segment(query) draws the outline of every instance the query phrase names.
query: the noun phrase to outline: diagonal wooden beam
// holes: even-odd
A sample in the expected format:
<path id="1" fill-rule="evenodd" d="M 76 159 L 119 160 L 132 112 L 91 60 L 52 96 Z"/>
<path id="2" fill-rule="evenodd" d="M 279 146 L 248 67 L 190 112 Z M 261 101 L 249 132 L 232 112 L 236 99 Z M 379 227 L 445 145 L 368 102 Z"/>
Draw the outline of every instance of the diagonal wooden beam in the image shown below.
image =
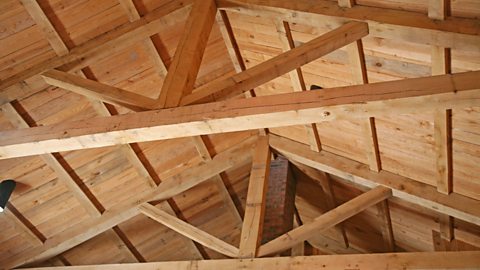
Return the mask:
<path id="1" fill-rule="evenodd" d="M 219 9 L 256 16 L 260 16 L 264 18 L 279 19 L 293 23 L 329 28 L 336 27 L 348 21 L 359 21 L 368 23 L 370 31 L 370 36 L 410 42 L 427 45 L 434 45 L 438 46 L 478 52 L 480 48 L 480 29 L 478 20 L 456 17 L 452 17 L 445 21 L 432 20 L 423 14 L 418 12 L 359 5 L 348 8 L 339 7 L 337 1 L 323 0 L 270 1 L 260 0 L 216 0 Z"/>
<path id="2" fill-rule="evenodd" d="M 145 215 L 160 223 L 181 234 L 209 248 L 227 256 L 232 257 L 237 257 L 239 250 L 235 247 L 203 231 L 171 215 L 148 203 L 145 203 L 139 206 L 139 211 Z"/>
<path id="3" fill-rule="evenodd" d="M 269 146 L 269 136 L 260 136 L 253 157 L 246 202 L 245 213 L 241 234 L 240 241 L 239 258 L 252 258 L 257 257 L 257 251 L 262 239 L 263 222 L 265 207 L 265 200 L 267 189 L 271 156 Z"/>
<path id="4" fill-rule="evenodd" d="M 383 170 L 378 173 L 372 171 L 364 164 L 324 151 L 317 153 L 309 150 L 308 146 L 299 143 L 288 139 L 272 135 L 270 135 L 270 143 L 271 147 L 286 157 L 293 161 L 298 162 L 344 179 L 346 181 L 371 188 L 381 185 L 393 189 L 393 196 L 414 204 L 427 208 L 431 210 L 458 218 L 474 224 L 480 225 L 480 201 L 459 194 L 453 193 L 449 195 L 438 193 L 435 187 Z"/>
<path id="5" fill-rule="evenodd" d="M 188 261 L 158 262 L 143 264 L 110 264 L 86 266 L 60 267 L 32 268 L 26 270 L 82 270 L 87 268 L 93 270 L 132 270 L 153 269 L 162 270 L 177 269 L 181 270 L 194 269 L 200 270 L 219 269 L 227 270 L 242 269 L 265 269 L 288 270 L 313 269 L 323 268 L 326 269 L 352 269 L 352 265 L 358 270 L 385 269 L 442 269 L 446 268 L 451 269 L 475 269 L 480 263 L 480 251 L 463 251 L 459 252 L 420 252 L 376 254 L 323 255 L 315 256 L 282 257 L 266 258 L 259 258 L 247 260 L 241 259 L 218 260 Z"/>
<path id="6" fill-rule="evenodd" d="M 281 54 L 251 68 L 242 72 L 229 77 L 222 77 L 209 83 L 197 88 L 195 92 L 184 97 L 181 102 L 182 105 L 192 104 L 200 100 L 213 94 L 221 92 L 231 94 L 240 94 L 258 86 L 286 73 L 296 69 L 352 42 L 364 37 L 368 34 L 368 26 L 364 23 L 352 22 L 344 25 L 287 52 Z"/>
<path id="7" fill-rule="evenodd" d="M 74 48 L 68 54 L 51 58 L 37 64 L 31 67 L 26 67 L 24 63 L 18 64 L 15 68 L 18 72 L 0 81 L 0 105 L 22 97 L 25 93 L 21 91 L 12 92 L 4 89 L 22 81 L 51 69 L 58 68 L 64 71 L 77 71 L 114 53 L 122 50 L 144 39 L 157 33 L 159 26 L 166 24 L 162 17 L 179 9 L 189 4 L 191 0 L 171 0 L 135 22 L 125 24 L 106 33 L 90 40 L 81 45 Z"/>
<path id="8" fill-rule="evenodd" d="M 209 36 L 215 20 L 216 8 L 216 4 L 214 0 L 195 0 L 189 17 L 186 23 L 185 29 L 175 53 L 174 58 L 164 82 L 156 108 L 171 107 L 175 107 L 179 105 L 180 101 L 183 96 L 192 92 L 196 79 L 208 41 Z"/>
<path id="9" fill-rule="evenodd" d="M 163 60 L 158 52 L 153 40 L 149 37 L 142 42 L 144 42 L 144 46 L 153 63 L 153 65 L 157 73 L 163 78 L 167 75 L 167 68 Z M 140 19 L 141 17 L 133 1 L 134 0 L 119 0 L 120 5 L 122 6 L 131 22 L 135 21 Z"/>
<path id="10" fill-rule="evenodd" d="M 383 187 L 377 187 L 351 200 L 316 218 L 310 223 L 304 224 L 281 236 L 263 245 L 259 249 L 258 254 L 260 257 L 274 254 L 292 247 L 301 242 L 306 240 L 313 235 L 334 226 L 368 208 L 392 196 L 392 192 L 391 189 Z"/>
<path id="11" fill-rule="evenodd" d="M 94 81 L 61 71 L 57 70 L 50 70 L 41 75 L 48 84 L 88 97 L 88 98 L 104 102 L 114 105 L 125 107 L 134 111 L 143 111 L 147 109 L 153 109 L 154 107 L 155 100 L 142 95 Z"/>
<path id="12" fill-rule="evenodd" d="M 283 51 L 285 52 L 295 48 L 293 37 L 290 28 L 289 23 L 287 22 L 277 20 L 275 23 L 276 27 L 282 46 Z M 316 124 L 312 123 L 313 124 L 305 125 L 305 130 L 306 130 L 310 145 L 312 150 L 319 152 L 322 148 L 321 143 Z M 296 92 L 307 91 L 301 68 L 300 67 L 288 73 L 292 83 L 293 89 Z"/>
<path id="13" fill-rule="evenodd" d="M 14 268 L 25 264 L 42 261 L 57 255 L 88 240 L 113 227 L 139 214 L 137 206 L 150 201 L 165 200 L 181 193 L 194 186 L 206 181 L 217 174 L 244 162 L 250 158 L 252 145 L 255 141 L 256 137 L 251 137 L 240 144 L 221 153 L 215 156 L 212 161 L 205 163 L 194 168 L 183 171 L 175 175 L 163 180 L 159 186 L 153 190 L 148 190 L 141 193 L 134 194 L 124 201 L 106 210 L 100 217 L 88 219 L 73 226 L 46 240 L 43 246 L 26 250 L 26 251 L 8 258 L 0 263 L 7 268 Z"/>
<path id="14" fill-rule="evenodd" d="M 384 114 L 388 107 L 388 114 L 429 111 L 442 108 L 462 108 L 470 106 L 478 106 L 480 101 L 480 82 L 478 78 L 480 71 L 386 82 L 371 84 L 283 94 L 225 101 L 206 104 L 92 119 L 19 130 L 0 131 L 0 159 L 47 153 L 107 146 L 112 145 L 210 134 L 253 129 L 296 125 L 340 119 L 364 118 Z"/>

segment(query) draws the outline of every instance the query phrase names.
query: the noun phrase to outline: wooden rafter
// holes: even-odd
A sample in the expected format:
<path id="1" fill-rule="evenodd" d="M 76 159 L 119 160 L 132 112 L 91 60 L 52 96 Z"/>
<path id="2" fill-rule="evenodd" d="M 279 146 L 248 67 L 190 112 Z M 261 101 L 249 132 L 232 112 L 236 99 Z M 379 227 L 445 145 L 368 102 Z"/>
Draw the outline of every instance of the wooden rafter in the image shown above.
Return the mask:
<path id="1" fill-rule="evenodd" d="M 367 187 L 371 188 L 380 185 L 391 188 L 393 192 L 393 196 L 424 207 L 434 211 L 455 217 L 475 224 L 480 225 L 480 201 L 458 194 L 453 193 L 449 195 L 445 195 L 437 192 L 436 188 L 409 178 L 391 173 L 383 170 L 378 173 L 370 171 L 366 165 L 325 151 L 318 153 L 312 151 L 306 146 L 294 141 L 276 136 L 270 135 L 270 142 L 271 147 L 289 159 L 306 165 L 339 177 L 347 181 Z"/>
<path id="2" fill-rule="evenodd" d="M 352 22 L 344 25 L 291 50 L 270 59 L 262 63 L 242 72 L 229 77 L 222 77 L 202 86 L 197 88 L 195 92 L 184 97 L 181 102 L 181 105 L 192 104 L 209 96 L 221 92 L 238 95 L 300 67 L 319 58 L 331 52 L 355 41 L 367 35 L 368 31 L 367 25 L 363 23 Z"/>
<path id="3" fill-rule="evenodd" d="M 163 180 L 157 188 L 140 193 L 135 194 L 123 202 L 116 205 L 106 210 L 100 217 L 88 219 L 77 224 L 46 240 L 43 246 L 30 249 L 22 253 L 9 258 L 7 262 L 2 262 L 6 268 L 12 268 L 29 263 L 42 261 L 57 255 L 92 238 L 109 229 L 133 217 L 139 213 L 137 206 L 150 201 L 159 201 L 166 200 L 191 188 L 211 178 L 217 174 L 244 162 L 249 159 L 251 148 L 256 137 L 251 137 L 240 144 L 216 155 L 213 160 L 197 167 L 184 171 Z"/>
<path id="4" fill-rule="evenodd" d="M 259 137 L 253 157 L 246 202 L 244 220 L 241 233 L 239 255 L 240 258 L 252 258 L 257 257 L 257 251 L 261 242 L 265 207 L 265 200 L 268 184 L 269 166 L 271 158 L 268 135 Z"/>
<path id="5" fill-rule="evenodd" d="M 394 252 L 395 250 L 395 243 L 390 214 L 390 210 L 388 200 L 384 200 L 377 205 L 377 215 L 380 220 L 381 220 L 381 225 L 380 223 L 382 235 L 384 242 L 384 251 L 387 252 Z"/>
<path id="6" fill-rule="evenodd" d="M 145 203 L 139 206 L 139 211 L 145 215 L 164 225 L 177 232 L 209 248 L 227 256 L 232 257 L 238 257 L 239 249 L 197 228 L 167 213 L 148 203 Z"/>
<path id="7" fill-rule="evenodd" d="M 178 45 L 171 66 L 163 84 L 158 103 L 156 108 L 173 107 L 178 106 L 183 96 L 189 94 L 193 91 L 194 85 L 202 60 L 204 52 L 207 46 L 208 38 L 214 23 L 217 10 L 216 5 L 214 0 L 195 0 L 190 14 L 187 20 L 184 32 Z"/>
<path id="8" fill-rule="evenodd" d="M 282 48 L 284 52 L 295 48 L 295 46 L 291 31 L 288 22 L 280 21 L 276 20 L 276 28 L 279 35 L 280 40 L 282 44 Z M 312 123 L 313 124 L 305 125 L 305 130 L 306 130 L 310 145 L 312 150 L 317 151 L 321 151 L 321 143 L 316 124 Z M 301 68 L 298 68 L 288 73 L 294 90 L 296 92 L 307 91 Z"/>
<path id="9" fill-rule="evenodd" d="M 0 158 L 7 158 L 47 153 L 107 146 L 112 145 L 165 139 L 262 128 L 296 125 L 302 125 L 314 122 L 330 121 L 335 119 L 371 117 L 384 114 L 387 106 L 389 114 L 428 111 L 443 108 L 456 108 L 470 106 L 478 106 L 480 93 L 479 72 L 467 72 L 448 75 L 410 79 L 364 85 L 325 89 L 320 91 L 308 91 L 227 101 L 184 107 L 91 119 L 84 121 L 70 122 L 26 129 L 0 132 Z"/>
<path id="10" fill-rule="evenodd" d="M 218 8 L 233 12 L 237 12 L 274 19 L 280 19 L 288 22 L 321 27 L 330 29 L 351 20 L 367 22 L 369 27 L 369 36 L 410 42 L 473 51 L 478 51 L 480 47 L 478 20 L 455 17 L 445 21 L 432 20 L 423 14 L 418 12 L 390 9 L 358 5 L 351 8 L 339 7 L 336 1 L 322 0 L 272 1 L 255 0 L 217 0 Z"/>
<path id="11" fill-rule="evenodd" d="M 281 236 L 259 247 L 258 255 L 261 257 L 274 254 L 292 247 L 301 242 L 306 240 L 315 234 L 332 227 L 360 212 L 371 206 L 391 197 L 392 193 L 391 189 L 383 187 L 377 187 L 337 207 L 314 219 L 312 222 L 304 224 Z"/>
<path id="12" fill-rule="evenodd" d="M 463 251 L 461 252 L 423 252 L 401 253 L 373 254 L 367 254 L 316 256 L 286 257 L 262 258 L 246 260 L 233 259 L 229 260 L 180 261 L 172 262 L 159 262 L 143 264 L 111 264 L 86 266 L 93 270 L 116 270 L 125 269 L 130 270 L 153 269 L 162 270 L 177 269 L 181 270 L 194 269 L 202 270 L 213 269 L 223 269 L 227 270 L 240 269 L 262 269 L 293 270 L 323 268 L 328 269 L 349 269 L 354 265 L 357 270 L 380 269 L 437 269 L 442 268 L 471 269 L 477 267 L 480 263 L 480 251 Z M 72 267 L 28 268 L 30 270 L 80 270 L 85 269 L 85 266 L 76 266 Z"/>

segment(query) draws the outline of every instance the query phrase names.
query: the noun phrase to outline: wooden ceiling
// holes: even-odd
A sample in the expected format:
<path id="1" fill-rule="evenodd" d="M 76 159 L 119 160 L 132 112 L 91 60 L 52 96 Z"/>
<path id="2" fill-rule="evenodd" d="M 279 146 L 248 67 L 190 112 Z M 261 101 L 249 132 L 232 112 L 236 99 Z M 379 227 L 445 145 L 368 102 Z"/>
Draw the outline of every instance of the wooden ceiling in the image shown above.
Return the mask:
<path id="1" fill-rule="evenodd" d="M 109 265 L 129 262 L 132 269 L 250 268 L 331 267 L 338 270 L 356 264 L 358 269 L 384 269 L 386 264 L 392 267 L 477 269 L 480 265 L 480 2 L 476 0 L 298 0 L 294 1 L 230 0 L 1 0 L 0 9 L 0 179 L 16 179 L 17 187 L 5 212 L 0 215 L 0 268 L 95 265 L 93 269 L 125 269 L 126 265 Z M 265 177 L 271 153 L 287 157 L 295 167 L 297 230 L 258 247 Z M 215 259 L 267 257 L 292 246 L 297 257 L 220 261 Z M 312 85 L 322 86 L 324 90 L 308 91 Z M 330 255 L 357 254 L 353 255 L 299 257 L 304 255 Z"/>

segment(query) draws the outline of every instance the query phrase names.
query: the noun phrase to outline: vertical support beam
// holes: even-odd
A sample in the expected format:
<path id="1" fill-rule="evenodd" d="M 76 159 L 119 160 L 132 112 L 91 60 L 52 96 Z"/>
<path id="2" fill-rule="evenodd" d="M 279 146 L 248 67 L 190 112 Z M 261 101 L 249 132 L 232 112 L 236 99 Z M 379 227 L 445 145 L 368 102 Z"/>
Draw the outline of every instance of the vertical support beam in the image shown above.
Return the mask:
<path id="1" fill-rule="evenodd" d="M 272 240 L 281 235 L 293 229 L 295 209 L 296 182 L 294 178 L 291 170 L 289 161 L 282 156 L 277 156 L 277 158 L 271 161 L 268 179 L 268 186 L 266 196 L 266 202 L 264 220 L 264 224 L 262 232 L 262 244 Z M 291 255 L 291 251 L 287 251 L 281 255 Z"/>
<path id="2" fill-rule="evenodd" d="M 265 197 L 267 189 L 269 170 L 270 159 L 271 159 L 268 136 L 260 136 L 257 143 L 253 157 L 252 166 L 250 176 L 246 203 L 244 220 L 241 233 L 239 257 L 242 258 L 252 258 L 256 257 L 258 248 L 261 242 L 262 234 L 263 219 L 265 208 Z"/>
<path id="3" fill-rule="evenodd" d="M 285 52 L 295 48 L 294 42 L 290 27 L 288 22 L 277 20 L 275 23 L 276 27 L 282 46 L 283 52 Z M 316 124 L 313 123 L 305 126 L 310 147 L 312 151 L 320 152 L 322 148 L 321 143 Z M 298 68 L 288 73 L 289 74 L 292 85 L 295 92 L 307 91 L 306 85 L 304 80 L 303 75 L 301 68 Z"/>
<path id="4" fill-rule="evenodd" d="M 195 0 L 183 34 L 175 53 L 174 58 L 164 82 L 157 106 L 158 108 L 167 107 L 177 107 L 180 103 L 180 101 L 183 96 L 192 92 L 196 79 L 208 41 L 209 35 L 213 26 L 217 9 L 216 4 L 214 0 Z"/>
<path id="5" fill-rule="evenodd" d="M 151 38 L 149 38 L 144 41 L 144 46 L 152 61 L 153 61 L 154 67 L 158 74 L 163 78 L 167 75 L 167 68 L 163 60 L 158 52 L 156 47 Z M 134 0 L 119 0 L 120 5 L 123 7 L 128 17 L 130 22 L 132 22 L 140 19 L 141 17 L 133 1 Z"/>
<path id="6" fill-rule="evenodd" d="M 390 215 L 390 211 L 389 207 L 388 200 L 385 200 L 377 204 L 377 213 L 378 217 L 381 221 L 381 230 L 384 241 L 384 251 L 387 252 L 394 252 L 395 250 L 395 244 L 393 232 L 391 219 Z"/>
<path id="7" fill-rule="evenodd" d="M 441 237 L 449 242 L 453 240 L 454 238 L 454 218 L 450 216 L 446 215 L 440 215 L 439 220 L 440 229 L 440 233 Z"/>
<path id="8" fill-rule="evenodd" d="M 380 153 L 379 149 L 375 124 L 375 119 L 372 117 L 361 121 L 361 127 L 363 135 L 369 166 L 372 171 L 379 172 L 381 169 L 381 162 Z M 359 40 L 355 42 L 346 46 L 347 51 L 349 58 L 350 66 L 352 74 L 352 82 L 355 84 L 368 84 L 368 78 L 366 66 L 362 40 Z"/>
<path id="9" fill-rule="evenodd" d="M 349 8 L 353 7 L 355 4 L 355 0 L 338 0 L 338 4 L 340 7 Z"/>

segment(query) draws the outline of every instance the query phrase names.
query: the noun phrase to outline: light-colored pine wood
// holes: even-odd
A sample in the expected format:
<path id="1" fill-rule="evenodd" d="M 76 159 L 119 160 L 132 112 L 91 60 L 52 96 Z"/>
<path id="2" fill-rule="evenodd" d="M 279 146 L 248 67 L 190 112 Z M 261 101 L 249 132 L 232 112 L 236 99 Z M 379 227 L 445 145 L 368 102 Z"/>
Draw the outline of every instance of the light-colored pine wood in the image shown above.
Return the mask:
<path id="1" fill-rule="evenodd" d="M 157 50 L 151 38 L 148 38 L 143 41 L 144 42 L 144 46 L 150 57 L 150 58 L 154 65 L 154 67 L 158 74 L 163 78 L 167 75 L 167 68 L 165 64 Z M 120 5 L 123 7 L 130 21 L 132 22 L 140 19 L 141 17 L 133 1 L 134 0 L 119 0 Z"/>
<path id="2" fill-rule="evenodd" d="M 159 27 L 166 24 L 162 17 L 186 5 L 184 1 L 175 1 L 165 5 L 160 9 L 156 10 L 148 14 L 137 21 L 125 24 L 87 42 L 70 50 L 70 53 L 62 56 L 57 56 L 39 63 L 29 68 L 22 68 L 23 62 L 16 66 L 19 72 L 7 78 L 3 79 L 0 83 L 0 95 L 3 90 L 9 86 L 16 84 L 31 77 L 42 73 L 54 68 L 58 68 L 63 71 L 76 71 L 124 49 L 157 33 Z M 3 104 L 21 97 L 21 95 L 16 96 L 9 96 L 1 99 Z"/>
<path id="3" fill-rule="evenodd" d="M 21 214 L 10 204 L 8 204 L 6 208 L 2 214 L 4 214 L 7 218 L 13 225 L 18 233 L 22 234 L 22 235 L 31 245 L 35 247 L 42 246 L 44 243 L 44 239 L 42 239 L 29 228 L 22 220 L 19 216 Z"/>
<path id="4" fill-rule="evenodd" d="M 451 0 L 429 0 L 428 3 L 428 17 L 434 19 L 440 20 L 444 20 L 447 14 L 449 2 Z"/>
<path id="5" fill-rule="evenodd" d="M 384 251 L 387 252 L 395 252 L 395 243 L 391 220 L 390 215 L 390 210 L 388 200 L 384 200 L 377 205 L 377 215 L 381 222 L 380 227 L 381 225 L 381 230 L 384 242 Z"/>
<path id="6" fill-rule="evenodd" d="M 238 260 L 233 259 L 227 260 L 180 261 L 172 262 L 157 262 L 145 264 L 110 264 L 89 266 L 89 269 L 96 270 L 111 270 L 124 269 L 128 270 L 145 269 L 167 270 L 174 269 L 182 270 L 195 269 L 201 270 L 214 269 L 222 269 L 226 270 L 241 269 L 265 269 L 288 270 L 313 269 L 323 268 L 328 269 L 351 269 L 352 265 L 359 270 L 384 269 L 439 269 L 443 268 L 466 269 L 475 269 L 480 263 L 480 251 L 463 251 L 461 252 L 423 252 L 372 254 L 334 255 L 307 256 L 301 257 L 284 257 L 262 258 L 246 260 Z M 32 270 L 83 270 L 85 266 L 47 268 L 26 268 Z"/>
<path id="7" fill-rule="evenodd" d="M 283 51 L 285 52 L 295 48 L 294 42 L 288 22 L 280 21 L 276 20 L 276 27 L 282 46 Z M 310 145 L 312 150 L 317 151 L 321 151 L 321 143 L 316 124 L 312 123 L 313 124 L 305 125 L 305 130 L 306 130 Z M 303 76 L 301 68 L 300 67 L 288 73 L 290 77 L 294 91 L 299 92 L 307 90 Z"/>
<path id="8" fill-rule="evenodd" d="M 434 113 L 434 145 L 436 156 L 437 182 L 437 190 L 442 193 L 449 194 L 453 191 L 453 172 L 452 149 L 452 119 L 451 110 L 436 110 Z"/>
<path id="9" fill-rule="evenodd" d="M 260 244 L 262 236 L 263 222 L 265 207 L 265 200 L 268 184 L 268 177 L 269 173 L 271 156 L 269 146 L 269 136 L 260 136 L 258 140 L 252 162 L 252 169 L 250 173 L 249 183 L 246 202 L 244 220 L 241 233 L 239 256 L 241 258 L 252 258 L 256 257 L 258 248 Z"/>
<path id="10" fill-rule="evenodd" d="M 318 153 L 312 151 L 306 146 L 291 140 L 272 135 L 270 135 L 270 143 L 271 147 L 289 159 L 328 173 L 339 177 L 349 182 L 371 188 L 380 185 L 388 187 L 393 190 L 393 196 L 440 213 L 446 214 L 465 221 L 480 225 L 480 202 L 474 199 L 459 194 L 453 193 L 449 195 L 445 195 L 437 192 L 436 188 L 409 178 L 391 173 L 383 170 L 378 173 L 370 171 L 366 165 L 325 151 Z"/>
<path id="11" fill-rule="evenodd" d="M 47 17 L 38 3 L 37 0 L 21 0 L 22 4 L 30 15 L 41 29 L 49 43 L 53 49 L 56 53 L 56 54 L 60 56 L 68 54 L 69 51 L 67 47 L 50 21 L 48 17 Z"/>
<path id="12" fill-rule="evenodd" d="M 366 24 L 362 23 L 352 22 L 342 26 L 289 51 L 272 58 L 247 70 L 229 77 L 222 77 L 197 88 L 195 92 L 184 97 L 180 103 L 183 105 L 191 104 L 220 91 L 231 94 L 239 94 L 261 85 L 275 78 L 298 68 L 350 43 L 362 38 L 368 34 L 368 28 Z"/>
<path id="13" fill-rule="evenodd" d="M 232 257 L 237 257 L 239 250 L 235 247 L 203 231 L 167 213 L 148 203 L 145 203 L 139 206 L 139 211 L 158 222 L 183 235 L 209 248 L 227 256 Z"/>
<path id="14" fill-rule="evenodd" d="M 449 242 L 453 240 L 455 238 L 454 233 L 454 218 L 450 216 L 446 215 L 439 215 L 439 229 L 441 237 Z"/>
<path id="15" fill-rule="evenodd" d="M 376 129 L 374 117 L 370 117 L 366 119 L 362 119 L 362 129 L 364 141 L 366 148 L 366 150 L 369 166 L 372 171 L 379 172 L 381 169 L 381 161 Z"/>
<path id="16" fill-rule="evenodd" d="M 155 100 L 149 98 L 135 93 L 97 82 L 92 80 L 85 79 L 75 75 L 56 70 L 49 70 L 41 75 L 48 84 L 68 90 L 92 99 L 128 108 L 134 111 L 143 111 L 149 109 L 153 109 L 154 107 Z"/>
<path id="17" fill-rule="evenodd" d="M 217 11 L 215 0 L 195 0 L 190 14 L 186 24 L 184 32 L 176 49 L 175 54 L 162 88 L 156 108 L 171 107 L 175 107 L 179 105 L 182 97 L 192 92 L 201 63 L 211 30 L 215 21 L 215 16 Z"/>
<path id="18" fill-rule="evenodd" d="M 139 142 L 253 129 L 297 125 L 341 119 L 364 118 L 385 114 L 388 107 L 388 114 L 420 112 L 443 108 L 461 108 L 478 105 L 480 82 L 477 78 L 480 72 L 466 72 L 449 75 L 410 79 L 357 86 L 325 89 L 321 91 L 307 91 L 218 102 L 192 106 L 99 118 L 83 121 L 64 123 L 27 129 L 0 132 L 0 159 L 55 152 L 65 151 Z"/>
<path id="19" fill-rule="evenodd" d="M 337 1 L 323 0 L 272 1 L 253 0 L 229 0 L 218 0 L 217 4 L 219 9 L 277 20 L 279 19 L 293 23 L 332 28 L 352 20 L 366 22 L 369 27 L 369 36 L 410 42 L 420 44 L 444 47 L 470 51 L 478 51 L 480 42 L 478 34 L 478 27 L 474 19 L 457 18 L 453 17 L 446 21 L 435 21 L 422 14 L 424 13 L 359 5 L 352 8 L 339 8 Z"/>
<path id="20" fill-rule="evenodd" d="M 355 6 L 354 0 L 338 0 L 338 4 L 340 7 L 349 8 L 353 7 L 354 4 Z"/>
<path id="21" fill-rule="evenodd" d="M 339 206 L 316 218 L 310 223 L 306 223 L 275 239 L 263 245 L 259 248 L 258 254 L 260 257 L 274 254 L 290 248 L 299 243 L 306 240 L 313 235 L 336 225 L 352 216 L 381 201 L 391 197 L 392 193 L 391 189 L 383 187 L 377 187 Z"/>
<path id="22" fill-rule="evenodd" d="M 163 180 L 161 184 L 155 189 L 133 194 L 126 200 L 118 204 L 107 210 L 99 217 L 86 220 L 79 223 L 46 240 L 43 246 L 29 249 L 22 253 L 11 257 L 5 266 L 7 268 L 13 268 L 22 265 L 42 261 L 55 256 L 90 239 L 115 226 L 139 214 L 137 206 L 150 201 L 166 200 L 184 191 L 209 179 L 215 175 L 232 167 L 243 163 L 250 158 L 252 145 L 255 141 L 257 137 L 251 137 L 242 143 L 216 155 L 211 161 L 188 170 L 181 172 Z"/>

